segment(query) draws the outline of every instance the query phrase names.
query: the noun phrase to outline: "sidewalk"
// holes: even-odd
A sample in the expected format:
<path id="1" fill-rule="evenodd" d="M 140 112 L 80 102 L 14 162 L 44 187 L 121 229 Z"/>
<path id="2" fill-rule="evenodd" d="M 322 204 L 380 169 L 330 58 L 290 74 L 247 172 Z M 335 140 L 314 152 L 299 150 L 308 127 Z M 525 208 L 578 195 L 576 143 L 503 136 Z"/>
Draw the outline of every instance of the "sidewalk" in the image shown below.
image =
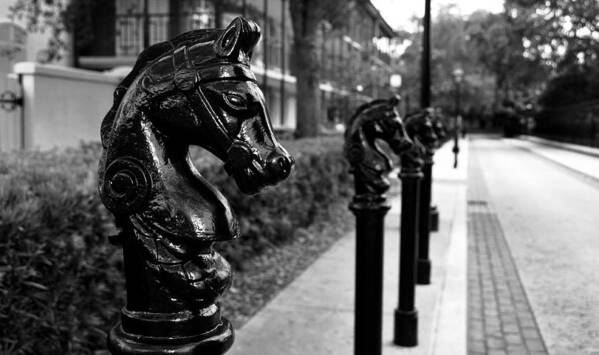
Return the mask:
<path id="1" fill-rule="evenodd" d="M 586 176 L 586 177 L 599 180 L 599 149 L 577 145 L 558 142 L 530 136 L 523 136 L 522 139 L 503 139 L 508 143 L 531 152 L 555 163 L 567 168 L 573 172 Z"/>
<path id="2" fill-rule="evenodd" d="M 466 190 L 468 141 L 461 141 L 460 166 L 453 170 L 452 142 L 446 144 L 435 154 L 433 197 L 433 203 L 439 206 L 440 218 L 440 232 L 432 233 L 430 254 L 433 265 L 431 285 L 417 287 L 416 307 L 419 313 L 419 346 L 412 348 L 400 348 L 392 345 L 393 312 L 396 307 L 398 284 L 400 195 L 389 199 L 392 209 L 387 213 L 385 231 L 385 276 L 383 330 L 384 354 L 447 354 L 447 349 L 452 349 L 452 354 L 466 354 L 466 296 L 467 292 Z M 335 244 L 301 275 L 258 313 L 241 329 L 237 331 L 236 340 L 229 354 L 238 355 L 353 354 L 354 263 L 355 243 L 354 234 L 350 233 Z"/>

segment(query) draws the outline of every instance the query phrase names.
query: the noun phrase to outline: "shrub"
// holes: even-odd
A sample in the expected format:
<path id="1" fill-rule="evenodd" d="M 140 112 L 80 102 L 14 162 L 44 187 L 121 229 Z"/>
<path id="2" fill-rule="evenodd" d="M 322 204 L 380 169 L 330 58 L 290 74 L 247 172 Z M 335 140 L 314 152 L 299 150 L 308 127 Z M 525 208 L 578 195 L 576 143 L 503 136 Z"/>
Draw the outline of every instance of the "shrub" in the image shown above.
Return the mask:
<path id="1" fill-rule="evenodd" d="M 120 249 L 110 244 L 106 237 L 116 232 L 112 217 L 102 205 L 96 191 L 96 175 L 100 149 L 99 144 L 87 144 L 78 149 L 44 152 L 19 152 L 0 155 L 0 353 L 41 354 L 87 353 L 104 348 L 106 332 L 116 321 L 125 296 Z M 247 196 L 240 193 L 230 178 L 206 154 L 194 157 L 196 165 L 208 180 L 216 184 L 230 200 L 240 222 L 242 239 L 217 246 L 237 270 L 243 269 L 245 262 L 268 248 L 286 243 L 309 226 L 326 221 L 330 210 L 346 203 L 350 193 L 350 179 L 341 155 L 341 138 L 322 138 L 283 142 L 295 158 L 296 166 L 290 178 L 276 187 L 254 196 Z"/>

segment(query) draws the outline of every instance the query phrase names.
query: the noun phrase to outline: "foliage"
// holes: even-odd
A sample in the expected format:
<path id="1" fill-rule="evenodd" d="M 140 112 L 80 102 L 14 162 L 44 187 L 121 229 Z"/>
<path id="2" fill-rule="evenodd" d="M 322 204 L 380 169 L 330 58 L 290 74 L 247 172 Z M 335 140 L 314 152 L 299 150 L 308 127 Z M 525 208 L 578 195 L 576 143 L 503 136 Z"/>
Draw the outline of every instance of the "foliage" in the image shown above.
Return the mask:
<path id="1" fill-rule="evenodd" d="M 93 144 L 61 152 L 19 152 L 0 155 L 0 325 L 0 354 L 87 354 L 104 347 L 105 333 L 118 317 L 118 310 L 124 303 L 124 281 L 121 273 L 122 259 L 119 249 L 108 243 L 107 236 L 116 232 L 112 218 L 102 205 L 96 191 L 96 172 L 100 149 L 98 145 Z M 269 248 L 288 243 L 307 228 L 327 221 L 331 209 L 350 196 L 350 183 L 341 154 L 341 140 L 336 138 L 282 142 L 296 159 L 296 167 L 289 180 L 270 190 L 255 196 L 242 195 L 222 170 L 208 157 L 203 155 L 195 157 L 195 164 L 207 179 L 215 182 L 230 199 L 242 226 L 242 239 L 218 246 L 239 272 L 250 260 Z"/>
<path id="2" fill-rule="evenodd" d="M 513 19 L 525 24 L 525 30 L 522 37 L 526 45 L 528 55 L 541 58 L 558 70 L 563 67 L 583 62 L 597 61 L 599 50 L 599 26 L 597 22 L 599 15 L 599 3 L 595 0 L 558 0 L 542 1 L 520 0 L 506 0 L 506 13 Z"/>
<path id="3" fill-rule="evenodd" d="M 465 74 L 460 88 L 462 105 L 462 112 L 467 112 L 475 116 L 483 115 L 491 110 L 498 111 L 500 102 L 507 99 L 529 98 L 542 84 L 548 74 L 546 66 L 534 57 L 524 57 L 525 49 L 522 43 L 522 35 L 525 24 L 515 20 L 504 14 L 495 14 L 479 11 L 465 17 L 460 14 L 454 5 L 440 6 L 439 12 L 432 21 L 431 30 L 432 53 L 431 64 L 433 105 L 441 108 L 446 112 L 454 113 L 457 88 L 453 72 L 458 68 L 463 69 Z M 420 32 L 414 34 L 410 45 L 402 57 L 402 76 L 405 82 L 404 96 L 408 95 L 414 102 L 419 97 L 422 36 Z"/>
<path id="4" fill-rule="evenodd" d="M 492 90 L 492 83 L 470 48 L 470 44 L 467 40 L 468 21 L 456 12 L 455 5 L 442 6 L 431 22 L 431 61 L 432 105 L 452 114 L 455 112 L 455 98 L 457 90 L 453 73 L 455 69 L 460 68 L 464 69 L 466 76 L 461 88 L 462 107 L 464 111 L 471 109 L 482 110 L 481 103 L 488 101 L 489 94 Z M 413 33 L 411 41 L 401 59 L 401 73 L 403 81 L 403 96 L 411 102 L 410 109 L 417 107 L 420 95 L 421 77 L 421 62 L 422 32 Z"/>
<path id="5" fill-rule="evenodd" d="M 551 68 L 551 75 L 545 76 L 546 83 L 537 100 L 541 106 L 537 116 L 537 132 L 548 134 L 554 138 L 567 137 L 571 139 L 578 137 L 586 139 L 589 134 L 594 137 L 590 140 L 595 140 L 597 113 L 596 109 L 599 92 L 599 72 L 597 68 L 599 63 L 599 26 L 597 22 L 599 15 L 599 3 L 595 0 L 552 0 L 548 1 L 508 0 L 506 4 L 506 13 L 510 18 L 523 24 L 521 38 L 525 48 L 524 55 L 546 64 Z"/>

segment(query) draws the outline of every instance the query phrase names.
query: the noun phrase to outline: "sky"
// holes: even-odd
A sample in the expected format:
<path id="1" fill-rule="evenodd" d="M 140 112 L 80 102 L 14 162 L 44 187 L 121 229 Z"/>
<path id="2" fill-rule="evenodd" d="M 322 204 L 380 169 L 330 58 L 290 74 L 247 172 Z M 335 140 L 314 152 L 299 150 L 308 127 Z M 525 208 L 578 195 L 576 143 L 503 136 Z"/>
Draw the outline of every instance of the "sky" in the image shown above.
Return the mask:
<path id="1" fill-rule="evenodd" d="M 415 15 L 422 17 L 424 12 L 425 0 L 371 0 L 373 4 L 377 7 L 387 22 L 395 29 L 401 28 L 409 30 L 412 26 L 410 18 Z M 433 17 L 440 5 L 451 4 L 456 4 L 462 14 L 466 15 L 478 10 L 485 10 L 491 12 L 501 12 L 503 9 L 503 0 L 431 0 Z"/>

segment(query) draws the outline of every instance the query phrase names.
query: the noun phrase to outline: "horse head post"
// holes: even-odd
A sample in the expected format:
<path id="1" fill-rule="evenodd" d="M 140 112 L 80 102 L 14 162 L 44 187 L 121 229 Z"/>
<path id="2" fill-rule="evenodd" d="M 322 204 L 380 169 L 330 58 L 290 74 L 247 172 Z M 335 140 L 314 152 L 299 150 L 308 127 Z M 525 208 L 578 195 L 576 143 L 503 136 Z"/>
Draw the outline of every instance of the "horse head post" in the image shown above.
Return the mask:
<path id="1" fill-rule="evenodd" d="M 354 354 L 366 354 L 381 355 L 382 338 L 382 298 L 383 274 L 384 219 L 389 208 L 384 195 L 390 186 L 387 177 L 392 168 L 391 161 L 380 144 L 382 140 L 396 154 L 401 154 L 412 146 L 396 107 L 400 101 L 396 98 L 386 100 L 376 100 L 359 107 L 347 124 L 344 150 L 346 158 L 350 165 L 350 172 L 354 175 L 355 193 L 350 208 L 356 217 L 356 247 L 355 326 Z"/>
<path id="2" fill-rule="evenodd" d="M 227 199 L 199 173 L 189 156 L 189 146 L 198 146 L 210 152 L 224 163 L 225 169 L 244 193 L 255 193 L 286 178 L 294 161 L 273 135 L 263 95 L 249 66 L 252 50 L 261 35 L 256 23 L 237 17 L 225 30 L 212 29 L 191 31 L 149 47 L 140 54 L 131 72 L 115 89 L 113 106 L 103 120 L 101 131 L 103 151 L 99 167 L 99 193 L 104 204 L 114 215 L 122 231 L 117 239 L 123 246 L 128 301 L 121 313 L 121 321 L 109 333 L 108 346 L 112 354 L 223 354 L 233 343 L 233 330 L 229 322 L 222 317 L 216 299 L 231 285 L 231 268 L 227 261 L 212 248 L 214 243 L 239 238 L 239 225 Z"/>
<path id="3" fill-rule="evenodd" d="M 438 139 L 437 142 L 437 150 L 444 143 L 447 136 L 447 129 L 444 124 L 444 118 L 441 109 L 437 109 L 432 112 L 433 129 Z M 430 219 L 430 231 L 435 232 L 439 231 L 439 219 L 440 221 L 439 211 L 437 206 L 431 204 L 430 213 L 429 211 Z M 432 200 L 432 192 L 431 194 L 431 202 Z M 432 176 L 431 179 L 432 182 Z"/>
<path id="4" fill-rule="evenodd" d="M 414 113 L 406 118 L 406 128 L 410 137 L 414 139 L 420 145 L 420 156 L 423 162 L 422 169 L 423 177 L 420 188 L 419 204 L 418 229 L 419 238 L 418 245 L 417 276 L 417 284 L 430 284 L 431 264 L 429 256 L 430 218 L 431 192 L 433 156 L 438 143 L 438 138 L 435 132 L 435 127 L 432 110 L 426 109 Z"/>

